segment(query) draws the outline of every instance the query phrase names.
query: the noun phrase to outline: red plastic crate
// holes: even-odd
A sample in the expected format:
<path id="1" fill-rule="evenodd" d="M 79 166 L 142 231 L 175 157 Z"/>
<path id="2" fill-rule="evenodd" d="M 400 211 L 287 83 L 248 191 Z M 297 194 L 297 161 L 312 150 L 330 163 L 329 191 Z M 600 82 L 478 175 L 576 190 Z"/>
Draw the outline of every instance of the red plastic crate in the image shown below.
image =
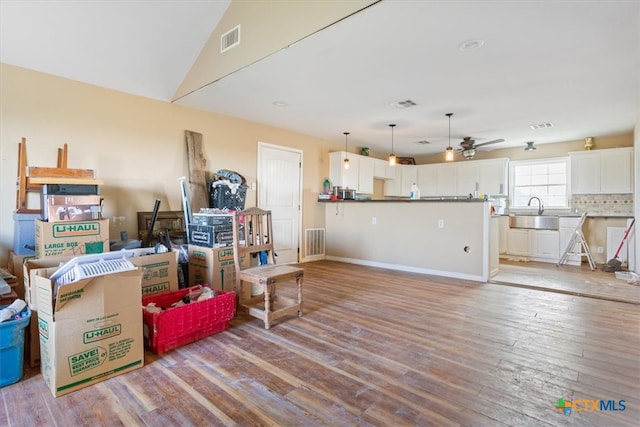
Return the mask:
<path id="1" fill-rule="evenodd" d="M 197 302 L 192 302 L 179 307 L 170 308 L 157 313 L 149 312 L 143 309 L 143 314 L 145 345 L 156 354 L 160 354 L 227 329 L 230 321 L 235 316 L 236 302 L 236 297 L 234 292 L 217 291 L 220 293 L 212 298 Z M 192 291 L 195 287 L 150 296 L 142 299 L 143 307 L 150 303 L 155 303 L 157 307 L 169 307 L 184 296 Z"/>

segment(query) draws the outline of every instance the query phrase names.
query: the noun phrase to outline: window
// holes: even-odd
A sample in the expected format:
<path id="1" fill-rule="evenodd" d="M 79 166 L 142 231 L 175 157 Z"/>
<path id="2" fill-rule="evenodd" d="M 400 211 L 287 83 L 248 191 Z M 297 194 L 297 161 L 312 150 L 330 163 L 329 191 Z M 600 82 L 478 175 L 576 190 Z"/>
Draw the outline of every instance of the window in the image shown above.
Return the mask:
<path id="1" fill-rule="evenodd" d="M 539 197 L 546 208 L 569 208 L 568 187 L 568 158 L 554 158 L 552 159 L 541 159 L 530 161 L 516 161 L 510 162 L 510 181 L 511 185 L 510 192 L 510 208 L 521 209 L 529 208 L 528 203 L 531 197 Z"/>

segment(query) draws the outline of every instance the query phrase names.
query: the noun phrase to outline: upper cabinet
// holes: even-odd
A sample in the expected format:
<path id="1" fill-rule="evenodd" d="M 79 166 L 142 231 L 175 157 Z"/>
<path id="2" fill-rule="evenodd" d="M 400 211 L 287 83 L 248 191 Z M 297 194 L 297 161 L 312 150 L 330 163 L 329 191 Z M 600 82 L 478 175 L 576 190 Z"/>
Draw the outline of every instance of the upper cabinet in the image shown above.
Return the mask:
<path id="1" fill-rule="evenodd" d="M 437 196 L 437 171 L 436 164 L 425 164 L 416 166 L 417 174 L 417 185 L 420 191 L 422 197 L 431 196 Z"/>
<path id="2" fill-rule="evenodd" d="M 386 162 L 382 160 L 356 154 L 340 151 L 329 153 L 330 165 L 330 178 L 332 185 L 350 189 L 355 189 L 358 193 L 365 194 L 373 194 L 374 190 L 374 178 L 383 177 L 377 175 L 388 173 L 385 167 L 387 166 Z M 344 159 L 348 157 L 349 161 L 349 169 L 344 169 Z"/>
<path id="3" fill-rule="evenodd" d="M 492 196 L 503 195 L 508 195 L 508 158 L 498 158 L 478 161 L 480 165 L 479 170 L 479 192 Z"/>
<path id="4" fill-rule="evenodd" d="M 359 156 L 350 153 L 348 154 L 349 164 L 349 169 L 344 169 L 344 159 L 347 158 L 347 153 L 343 151 L 338 152 L 333 152 L 329 153 L 330 163 L 330 180 L 333 186 L 339 186 L 343 188 L 354 189 L 359 192 Z"/>
<path id="5" fill-rule="evenodd" d="M 358 161 L 358 185 L 357 192 L 365 194 L 373 194 L 374 188 L 374 159 L 369 157 L 363 156 L 359 156 Z"/>
<path id="6" fill-rule="evenodd" d="M 506 195 L 508 190 L 507 182 L 508 172 L 508 158 L 459 162 L 449 163 L 441 163 L 422 165 L 417 166 L 417 183 L 422 196 L 467 196 L 476 192 L 493 196 L 498 195 Z"/>
<path id="7" fill-rule="evenodd" d="M 573 194 L 598 194 L 633 193 L 633 147 L 607 149 L 569 153 L 571 162 L 571 188 Z"/>

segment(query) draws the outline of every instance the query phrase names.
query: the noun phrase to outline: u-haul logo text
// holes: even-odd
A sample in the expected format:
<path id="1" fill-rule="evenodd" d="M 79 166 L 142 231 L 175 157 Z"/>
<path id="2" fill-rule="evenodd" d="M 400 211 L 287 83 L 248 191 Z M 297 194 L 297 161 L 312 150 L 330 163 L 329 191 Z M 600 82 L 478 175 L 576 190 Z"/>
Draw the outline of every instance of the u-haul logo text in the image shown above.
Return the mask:
<path id="1" fill-rule="evenodd" d="M 83 334 L 83 341 L 85 344 L 95 342 L 114 337 L 122 333 L 121 324 L 111 325 L 111 326 L 95 330 L 88 331 Z"/>
<path id="2" fill-rule="evenodd" d="M 67 223 L 54 223 L 52 233 L 54 238 L 70 237 L 85 236 L 100 235 L 100 222 L 82 222 L 74 223 L 71 222 Z"/>

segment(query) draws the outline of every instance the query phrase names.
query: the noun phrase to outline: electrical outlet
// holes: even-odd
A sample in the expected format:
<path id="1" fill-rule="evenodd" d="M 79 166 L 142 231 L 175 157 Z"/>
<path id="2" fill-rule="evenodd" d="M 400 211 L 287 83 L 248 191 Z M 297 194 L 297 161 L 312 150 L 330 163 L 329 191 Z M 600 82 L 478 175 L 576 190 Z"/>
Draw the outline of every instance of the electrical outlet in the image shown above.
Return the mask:
<path id="1" fill-rule="evenodd" d="M 374 215 L 374 217 L 372 217 L 372 222 L 371 220 L 372 225 L 376 225 L 377 223 L 377 219 Z"/>
<path id="2" fill-rule="evenodd" d="M 444 221 L 443 219 L 439 219 L 438 222 L 438 228 L 444 228 Z"/>
<path id="3" fill-rule="evenodd" d="M 604 248 L 602 246 L 598 246 L 597 249 L 597 253 L 602 253 L 604 252 Z"/>

